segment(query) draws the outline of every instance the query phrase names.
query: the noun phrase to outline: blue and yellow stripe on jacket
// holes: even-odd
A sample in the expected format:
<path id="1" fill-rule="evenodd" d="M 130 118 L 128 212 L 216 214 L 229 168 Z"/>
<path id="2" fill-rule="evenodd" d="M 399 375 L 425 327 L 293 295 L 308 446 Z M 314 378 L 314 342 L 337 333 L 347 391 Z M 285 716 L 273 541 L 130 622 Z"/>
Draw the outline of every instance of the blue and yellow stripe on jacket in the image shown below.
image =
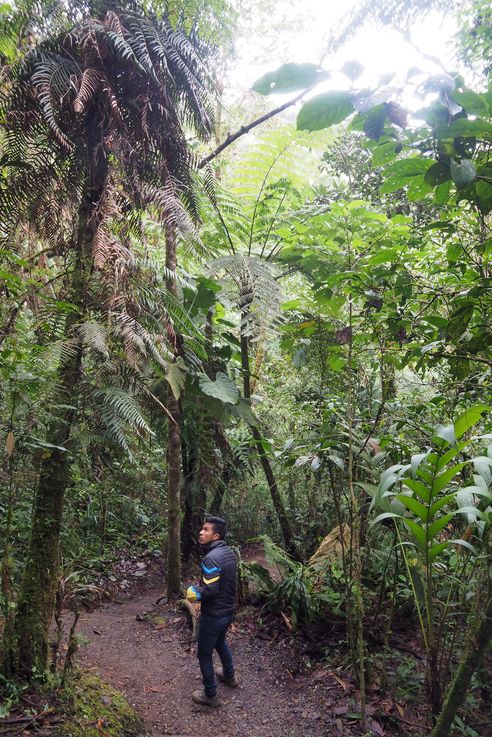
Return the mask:
<path id="1" fill-rule="evenodd" d="M 220 567 L 215 566 L 211 568 L 207 568 L 202 562 L 201 566 L 202 572 L 202 577 L 203 583 L 209 585 L 219 580 L 220 576 Z"/>

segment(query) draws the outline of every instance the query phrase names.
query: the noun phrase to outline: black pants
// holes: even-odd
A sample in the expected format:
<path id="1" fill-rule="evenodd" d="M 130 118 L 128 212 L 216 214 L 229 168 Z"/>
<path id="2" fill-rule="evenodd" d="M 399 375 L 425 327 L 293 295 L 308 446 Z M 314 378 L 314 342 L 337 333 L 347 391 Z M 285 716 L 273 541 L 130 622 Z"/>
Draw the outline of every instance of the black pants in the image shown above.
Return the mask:
<path id="1" fill-rule="evenodd" d="M 201 615 L 199 622 L 197 655 L 202 675 L 204 689 L 207 696 L 212 697 L 216 695 L 217 691 L 212 657 L 214 649 L 216 650 L 222 663 L 224 676 L 231 679 L 234 675 L 234 668 L 232 656 L 230 649 L 225 639 L 227 631 L 232 621 L 232 616 L 226 617 L 219 617 L 207 616 Z"/>

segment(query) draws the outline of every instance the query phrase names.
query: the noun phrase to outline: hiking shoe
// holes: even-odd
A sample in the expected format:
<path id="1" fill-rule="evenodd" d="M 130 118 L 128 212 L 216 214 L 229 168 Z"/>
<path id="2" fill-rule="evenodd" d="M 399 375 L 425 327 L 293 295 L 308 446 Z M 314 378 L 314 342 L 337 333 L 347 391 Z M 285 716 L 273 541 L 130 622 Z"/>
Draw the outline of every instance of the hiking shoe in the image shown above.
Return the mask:
<path id="1" fill-rule="evenodd" d="M 216 678 L 230 688 L 238 688 L 239 684 L 234 676 L 228 678 L 224 676 L 222 671 L 216 670 L 215 673 Z"/>
<path id="2" fill-rule="evenodd" d="M 197 704 L 212 707 L 218 707 L 221 703 L 217 695 L 210 697 L 205 694 L 205 692 L 197 690 L 192 693 L 192 701 Z"/>

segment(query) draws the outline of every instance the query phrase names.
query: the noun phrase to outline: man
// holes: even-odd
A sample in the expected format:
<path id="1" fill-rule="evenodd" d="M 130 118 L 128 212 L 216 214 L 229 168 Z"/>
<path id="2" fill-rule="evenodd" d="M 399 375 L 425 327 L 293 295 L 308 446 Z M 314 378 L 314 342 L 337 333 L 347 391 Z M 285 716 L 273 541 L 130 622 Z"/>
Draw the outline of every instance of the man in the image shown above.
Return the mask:
<path id="1" fill-rule="evenodd" d="M 191 698 L 195 703 L 212 707 L 220 706 L 215 677 L 229 687 L 234 689 L 238 684 L 235 678 L 232 655 L 226 640 L 226 633 L 232 621 L 235 607 L 237 567 L 236 557 L 224 541 L 226 525 L 222 518 L 208 515 L 199 534 L 199 542 L 205 552 L 201 565 L 202 572 L 200 585 L 188 587 L 187 599 L 192 602 L 200 601 L 201 613 L 198 629 L 198 642 L 197 655 L 202 675 L 204 691 L 194 691 Z M 212 656 L 215 648 L 222 662 L 222 671 L 214 671 Z"/>

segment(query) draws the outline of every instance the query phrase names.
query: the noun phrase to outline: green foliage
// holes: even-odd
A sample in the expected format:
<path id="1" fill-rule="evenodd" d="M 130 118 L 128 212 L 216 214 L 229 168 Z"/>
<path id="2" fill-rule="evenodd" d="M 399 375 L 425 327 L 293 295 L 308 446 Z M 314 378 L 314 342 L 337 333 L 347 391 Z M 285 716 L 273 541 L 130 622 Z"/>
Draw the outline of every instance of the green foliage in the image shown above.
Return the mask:
<path id="1" fill-rule="evenodd" d="M 242 574 L 259 594 L 264 597 L 266 605 L 276 612 L 288 612 L 289 622 L 294 632 L 299 624 L 306 624 L 318 619 L 323 619 L 328 609 L 339 615 L 342 597 L 337 588 L 335 567 L 333 578 L 328 577 L 323 579 L 313 567 L 296 561 L 266 535 L 262 535 L 258 539 L 263 545 L 268 563 L 277 569 L 281 580 L 276 580 L 267 569 L 255 562 L 242 563 Z"/>
<path id="2" fill-rule="evenodd" d="M 283 65 L 274 72 L 270 72 L 264 75 L 255 82 L 252 86 L 253 91 L 257 92 L 263 95 L 274 94 L 283 94 L 309 88 L 314 86 L 331 75 L 315 65 L 307 63 L 301 64 L 289 63 Z"/>
<path id="3" fill-rule="evenodd" d="M 65 715 L 64 721 L 55 731 L 56 737 L 97 737 L 100 733 L 98 725 L 102 719 L 109 737 L 115 737 L 119 734 L 123 737 L 134 737 L 141 732 L 142 726 L 141 720 L 123 696 L 95 676 L 79 672 L 74 675 L 60 695 Z"/>
<path id="4" fill-rule="evenodd" d="M 396 464 L 382 474 L 380 483 L 371 503 L 373 507 L 385 509 L 383 513 L 377 516 L 371 524 L 376 524 L 386 519 L 401 519 L 407 531 L 406 537 L 416 549 L 426 569 L 429 583 L 432 568 L 444 554 L 448 547 L 452 544 L 467 548 L 473 552 L 474 548 L 465 540 L 442 539 L 443 530 L 453 519 L 457 512 L 456 508 L 457 489 L 450 491 L 449 486 L 457 485 L 455 479 L 465 469 L 466 462 L 452 463 L 466 447 L 466 442 L 457 443 L 458 439 L 480 421 L 483 413 L 490 408 L 480 405 L 471 408 L 456 420 L 455 424 L 437 428 L 433 436 L 433 448 L 427 452 L 414 455 L 409 464 Z M 394 485 L 400 485 L 407 488 L 395 491 Z M 474 464 L 480 463 L 480 459 L 474 459 Z"/>
<path id="5" fill-rule="evenodd" d="M 305 103 L 298 114 L 297 121 L 297 128 L 300 130 L 317 131 L 339 123 L 346 119 L 354 110 L 351 95 L 344 92 L 340 92 L 330 91 L 314 97 Z"/>
<path id="6" fill-rule="evenodd" d="M 214 397 L 227 404 L 236 405 L 239 398 L 239 391 L 234 383 L 229 379 L 227 375 L 219 371 L 214 382 L 204 374 L 199 376 L 199 382 L 201 391 L 208 396 Z"/>

